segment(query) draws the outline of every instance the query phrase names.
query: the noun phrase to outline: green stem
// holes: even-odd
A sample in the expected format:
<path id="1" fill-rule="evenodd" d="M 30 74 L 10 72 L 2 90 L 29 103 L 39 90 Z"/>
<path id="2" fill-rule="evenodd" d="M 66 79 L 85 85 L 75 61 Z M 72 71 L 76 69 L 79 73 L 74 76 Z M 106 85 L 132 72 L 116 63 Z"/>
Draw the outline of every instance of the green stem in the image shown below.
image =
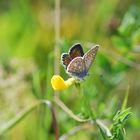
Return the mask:
<path id="1" fill-rule="evenodd" d="M 121 109 L 121 111 L 125 110 L 127 105 L 128 98 L 130 87 L 129 85 L 128 85 L 125 95 Z"/>
<path id="2" fill-rule="evenodd" d="M 0 135 L 1 135 L 6 132 L 12 128 L 22 120 L 29 114 L 36 109 L 39 105 L 46 104 L 51 110 L 52 112 L 52 109 L 51 102 L 47 100 L 43 100 L 39 101 L 35 103 L 22 112 L 17 115 L 15 116 L 17 117 L 15 117 L 6 123 L 5 125 L 1 126 L 0 131 Z"/>
<path id="3" fill-rule="evenodd" d="M 84 93 L 83 93 L 86 107 L 86 111 L 87 110 L 89 115 L 92 119 L 92 120 L 96 121 L 96 114 L 95 110 L 94 110 L 91 108 L 89 100 L 86 94 Z"/>
<path id="4" fill-rule="evenodd" d="M 89 119 L 82 119 L 73 113 L 58 97 L 55 97 L 54 100 L 54 102 L 66 112 L 70 117 L 79 122 L 87 122 L 91 120 Z"/>
<path id="5" fill-rule="evenodd" d="M 55 23 L 54 21 L 55 36 L 55 42 L 54 53 L 55 57 L 54 64 L 54 72 L 55 74 L 59 74 L 60 72 L 60 62 L 59 64 L 60 56 L 60 50 L 58 44 L 60 40 L 60 10 L 61 12 L 60 4 L 61 0 L 55 0 L 55 11 L 54 12 L 55 16 L 54 14 L 55 19 L 54 17 Z"/>
<path id="6" fill-rule="evenodd" d="M 107 133 L 107 135 L 111 136 L 111 133 L 110 132 L 105 125 L 102 125 L 104 124 L 100 122 L 97 118 L 95 110 L 92 108 L 91 108 L 89 100 L 87 96 L 88 96 L 84 91 L 83 93 L 85 101 L 86 109 L 87 110 L 90 117 L 92 118 L 93 124 L 95 124 L 98 128 L 99 129 L 102 136 L 104 140 L 106 140 L 106 136 L 105 133 Z"/>

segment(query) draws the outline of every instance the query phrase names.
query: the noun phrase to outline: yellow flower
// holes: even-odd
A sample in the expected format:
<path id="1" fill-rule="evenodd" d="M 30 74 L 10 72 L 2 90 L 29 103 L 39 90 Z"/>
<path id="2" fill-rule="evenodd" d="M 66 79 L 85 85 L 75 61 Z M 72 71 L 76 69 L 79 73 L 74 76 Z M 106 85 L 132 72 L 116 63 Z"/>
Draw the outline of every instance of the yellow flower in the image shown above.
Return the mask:
<path id="1" fill-rule="evenodd" d="M 51 83 L 54 90 L 63 90 L 67 88 L 73 84 L 74 82 L 75 84 L 75 79 L 73 78 L 69 78 L 68 80 L 64 81 L 64 80 L 61 76 L 57 75 L 54 75 L 51 80 Z"/>

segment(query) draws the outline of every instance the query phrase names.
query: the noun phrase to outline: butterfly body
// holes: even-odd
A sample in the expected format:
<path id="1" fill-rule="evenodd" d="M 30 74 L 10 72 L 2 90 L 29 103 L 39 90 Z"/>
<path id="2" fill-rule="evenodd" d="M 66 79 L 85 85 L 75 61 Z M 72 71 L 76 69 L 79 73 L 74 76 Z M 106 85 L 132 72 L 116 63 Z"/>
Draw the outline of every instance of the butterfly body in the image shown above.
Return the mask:
<path id="1" fill-rule="evenodd" d="M 82 47 L 80 44 L 77 44 L 73 46 L 70 50 L 68 54 L 66 53 L 62 54 L 61 58 L 63 66 L 66 68 L 66 71 L 70 76 L 75 77 L 80 80 L 86 79 L 84 78 L 88 75 L 88 71 L 91 65 L 95 58 L 97 51 L 99 47 L 97 44 L 96 46 L 91 48 L 88 52 L 84 54 Z"/>

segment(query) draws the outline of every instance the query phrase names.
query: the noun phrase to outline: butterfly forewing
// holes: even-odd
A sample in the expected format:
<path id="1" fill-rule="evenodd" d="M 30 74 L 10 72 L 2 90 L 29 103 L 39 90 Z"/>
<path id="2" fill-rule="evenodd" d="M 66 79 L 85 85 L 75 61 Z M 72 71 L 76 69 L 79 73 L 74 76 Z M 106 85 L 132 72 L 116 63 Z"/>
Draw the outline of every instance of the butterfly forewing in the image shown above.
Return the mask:
<path id="1" fill-rule="evenodd" d="M 82 47 L 79 43 L 77 44 L 76 44 L 73 46 L 71 48 L 69 52 L 70 58 L 73 59 L 77 57 L 80 57 L 81 55 L 81 58 L 84 54 Z"/>
<path id="2" fill-rule="evenodd" d="M 92 48 L 86 53 L 85 54 L 83 57 L 84 61 L 85 61 L 86 69 L 88 70 L 90 67 L 96 56 L 96 54 L 98 50 L 99 46 L 97 44 L 96 46 Z"/>
<path id="3" fill-rule="evenodd" d="M 61 56 L 61 61 L 64 67 L 67 68 L 67 67 L 72 60 L 77 57 L 82 57 L 84 54 L 82 47 L 79 43 L 74 45 L 70 48 L 70 49 L 68 53 L 63 53 Z"/>

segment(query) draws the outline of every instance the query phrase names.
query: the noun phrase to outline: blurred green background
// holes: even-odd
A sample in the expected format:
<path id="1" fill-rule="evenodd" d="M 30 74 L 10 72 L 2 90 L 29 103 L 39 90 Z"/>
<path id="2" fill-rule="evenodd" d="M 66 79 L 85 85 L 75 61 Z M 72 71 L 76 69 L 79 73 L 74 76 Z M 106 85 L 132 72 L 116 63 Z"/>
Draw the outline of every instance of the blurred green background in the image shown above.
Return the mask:
<path id="1" fill-rule="evenodd" d="M 129 94 L 127 106 L 132 108 L 133 115 L 128 119 L 125 125 L 126 133 L 123 139 L 130 140 L 140 140 L 140 0 L 85 0 L 61 0 L 60 9 L 60 37 L 57 46 L 55 40 L 56 34 L 55 27 L 55 0 L 0 0 L 0 132 L 3 132 L 0 136 L 0 140 L 51 140 L 55 139 L 54 130 L 52 124 L 52 117 L 49 109 L 44 106 L 39 106 L 18 123 L 13 126 L 9 131 L 4 132 L 5 127 L 8 122 L 35 102 L 43 99 L 47 99 L 53 102 L 54 96 L 54 92 L 51 85 L 51 78 L 54 74 L 54 67 L 60 68 L 60 74 L 65 80 L 69 78 L 61 64 L 60 59 L 58 59 L 61 53 L 68 52 L 69 48 L 75 43 L 80 42 L 82 45 L 85 52 L 91 47 L 91 44 L 99 44 L 100 48 L 95 61 L 89 72 L 90 75 L 86 79 L 81 85 L 90 102 L 90 107 L 95 109 L 98 119 L 106 120 L 108 126 L 112 123 L 112 119 L 116 112 L 120 109 L 128 87 L 129 87 Z M 87 110 L 83 106 L 84 102 L 83 97 L 75 85 L 63 91 L 60 91 L 59 95 L 61 100 L 76 114 L 86 115 Z M 85 125 L 74 120 L 64 111 L 55 104 L 54 105 L 56 117 L 58 124 L 60 136 L 67 133 L 75 127 Z M 68 137 L 69 140 L 101 140 L 102 137 L 95 126 L 87 126 L 86 129 L 82 129 Z M 59 56 L 55 55 L 54 50 L 55 46 L 60 51 Z M 55 60 L 59 66 L 55 66 Z"/>

